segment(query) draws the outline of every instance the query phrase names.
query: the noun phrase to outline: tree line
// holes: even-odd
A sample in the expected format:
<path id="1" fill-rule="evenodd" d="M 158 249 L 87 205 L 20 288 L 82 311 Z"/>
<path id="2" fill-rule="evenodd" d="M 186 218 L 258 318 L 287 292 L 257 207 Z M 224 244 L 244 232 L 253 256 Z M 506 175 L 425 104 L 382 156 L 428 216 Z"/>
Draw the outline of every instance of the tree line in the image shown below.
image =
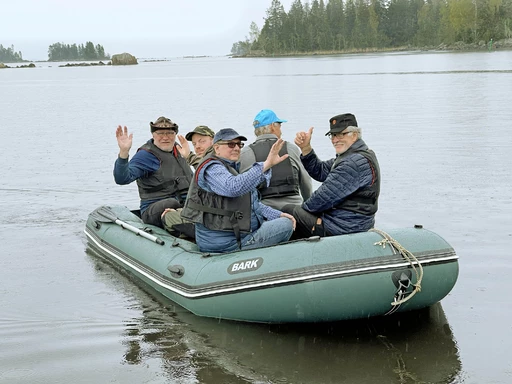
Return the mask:
<path id="1" fill-rule="evenodd" d="M 363 50 L 405 47 L 436 47 L 442 44 L 451 45 L 458 42 L 469 44 L 480 44 L 512 37 L 512 0 L 322 0 L 305 1 L 294 0 L 287 13 L 279 0 L 271 0 L 261 32 L 255 22 L 251 23 L 248 38 L 233 44 L 231 53 L 235 55 L 260 54 L 285 54 L 310 52 Z"/>
<path id="2" fill-rule="evenodd" d="M 0 62 L 4 63 L 15 62 L 22 62 L 23 60 L 22 53 L 21 51 L 17 52 L 14 50 L 14 46 L 9 47 L 5 48 L 1 43 L 0 45 Z"/>
<path id="3" fill-rule="evenodd" d="M 103 46 L 99 44 L 95 45 L 89 41 L 84 44 L 73 44 L 55 43 L 49 46 L 48 51 L 48 61 L 82 60 L 106 60 L 110 59 L 110 55 L 106 53 Z"/>

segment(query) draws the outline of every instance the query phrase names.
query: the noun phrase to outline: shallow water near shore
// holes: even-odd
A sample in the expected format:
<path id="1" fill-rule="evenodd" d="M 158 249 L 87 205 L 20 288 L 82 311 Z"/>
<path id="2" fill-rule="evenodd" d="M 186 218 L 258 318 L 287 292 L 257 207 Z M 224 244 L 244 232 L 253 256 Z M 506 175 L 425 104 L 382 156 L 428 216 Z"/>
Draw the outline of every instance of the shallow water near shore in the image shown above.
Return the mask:
<path id="1" fill-rule="evenodd" d="M 511 383 L 512 363 L 507 353 L 512 349 L 511 299 L 507 293 L 511 268 L 509 244 L 512 240 L 512 181 L 508 157 L 512 149 L 511 119 L 512 51 L 476 53 L 401 53 L 268 59 L 190 58 L 159 62 L 144 62 L 132 67 L 85 67 L 59 68 L 57 63 L 38 63 L 36 69 L 0 70 L 0 131 L 2 135 L 2 162 L 0 269 L 0 383 L 110 383 L 115 382 L 184 383 Z M 132 152 L 149 138 L 149 122 L 164 114 L 178 123 L 182 134 L 203 123 L 215 129 L 231 126 L 252 139 L 252 119 L 262 108 L 270 108 L 287 121 L 282 128 L 284 139 L 292 140 L 296 132 L 314 126 L 313 146 L 323 160 L 335 154 L 325 135 L 331 115 L 354 112 L 363 131 L 363 139 L 378 154 L 383 180 L 376 228 L 385 229 L 420 224 L 444 237 L 460 255 L 460 276 L 455 288 L 440 304 L 423 311 L 386 318 L 337 323 L 270 326 L 200 318 L 171 303 L 86 249 L 83 231 L 87 215 L 101 204 L 123 204 L 134 209 L 139 205 L 136 185 L 116 186 L 112 178 L 112 166 L 118 152 L 114 129 L 121 123 L 135 134 Z"/>

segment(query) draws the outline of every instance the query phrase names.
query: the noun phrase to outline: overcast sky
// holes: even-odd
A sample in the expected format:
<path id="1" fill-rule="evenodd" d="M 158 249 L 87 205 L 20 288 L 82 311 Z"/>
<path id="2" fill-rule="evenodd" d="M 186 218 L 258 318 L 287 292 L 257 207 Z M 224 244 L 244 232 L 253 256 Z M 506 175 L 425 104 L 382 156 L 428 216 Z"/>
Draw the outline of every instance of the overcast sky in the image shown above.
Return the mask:
<path id="1" fill-rule="evenodd" d="M 271 4 L 271 0 L 81 0 L 7 0 L 2 2 L 0 17 L 0 42 L 5 48 L 14 45 L 15 51 L 21 51 L 25 60 L 47 60 L 48 46 L 56 42 L 68 44 L 83 44 L 87 41 L 102 45 L 109 54 L 128 52 L 140 58 L 163 57 L 172 57 L 190 55 L 224 55 L 229 53 L 234 42 L 245 39 L 248 35 L 250 23 L 255 21 L 261 30 L 267 10 Z M 287 13 L 293 0 L 281 0 Z"/>

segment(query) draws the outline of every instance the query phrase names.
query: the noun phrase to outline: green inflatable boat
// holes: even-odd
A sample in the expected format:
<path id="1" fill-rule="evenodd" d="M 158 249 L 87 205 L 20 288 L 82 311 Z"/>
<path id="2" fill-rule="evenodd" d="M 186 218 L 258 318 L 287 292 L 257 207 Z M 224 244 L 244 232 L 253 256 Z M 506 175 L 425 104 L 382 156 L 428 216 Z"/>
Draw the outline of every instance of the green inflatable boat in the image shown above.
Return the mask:
<path id="1" fill-rule="evenodd" d="M 109 260 L 176 303 L 199 316 L 250 322 L 275 323 L 308 322 L 326 322 L 379 316 L 429 307 L 443 299 L 454 288 L 458 275 L 458 257 L 452 247 L 440 236 L 419 226 L 391 230 L 386 232 L 376 230 L 362 233 L 323 238 L 313 237 L 263 248 L 220 254 L 202 254 L 193 241 L 175 237 L 160 228 L 144 224 L 138 216 L 123 206 L 101 206 L 89 215 L 85 230 L 88 246 L 92 252 Z"/>

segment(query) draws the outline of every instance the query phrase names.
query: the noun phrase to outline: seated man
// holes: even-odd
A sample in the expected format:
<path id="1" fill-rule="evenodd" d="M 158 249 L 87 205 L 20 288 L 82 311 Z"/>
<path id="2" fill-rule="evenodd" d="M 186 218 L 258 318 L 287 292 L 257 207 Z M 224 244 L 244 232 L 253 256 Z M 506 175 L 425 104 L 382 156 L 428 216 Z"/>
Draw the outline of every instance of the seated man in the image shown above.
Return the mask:
<path id="1" fill-rule="evenodd" d="M 161 215 L 168 208 L 180 208 L 185 199 L 193 173 L 189 166 L 179 152 L 175 140 L 179 125 L 164 117 L 159 117 L 155 123 L 151 122 L 150 127 L 152 134 L 152 138 L 139 148 L 137 152 L 129 162 L 128 160 L 134 134 L 128 134 L 128 127 L 117 126 L 116 136 L 120 152 L 114 166 L 114 178 L 116 183 L 121 185 L 128 184 L 136 180 L 141 201 L 140 202 L 141 218 L 146 223 L 162 227 Z"/>
<path id="2" fill-rule="evenodd" d="M 287 159 L 272 168 L 272 176 L 270 181 L 270 185 L 262 184 L 259 188 L 262 203 L 276 209 L 280 209 L 287 204 L 302 204 L 303 200 L 307 200 L 310 196 L 312 192 L 312 184 L 311 179 L 301 163 L 299 149 L 293 144 L 286 141 L 279 155 L 290 154 Z M 272 110 L 264 109 L 259 112 L 254 119 L 253 125 L 256 138 L 255 142 L 245 147 L 242 151 L 240 162 L 240 171 L 244 172 L 256 162 L 265 160 L 269 152 L 272 145 L 282 136 L 281 127 L 287 120 L 279 119 Z"/>
<path id="3" fill-rule="evenodd" d="M 210 128 L 204 125 L 199 125 L 192 131 L 187 133 L 186 136 L 178 135 L 178 139 L 180 143 L 178 149 L 189 165 L 196 168 L 206 154 L 211 152 L 212 148 L 214 133 Z M 194 238 L 194 225 L 181 218 L 181 208 L 173 209 L 169 208 L 164 210 L 161 216 L 163 226 L 168 232 L 177 237 Z M 192 142 L 195 152 L 191 152 L 188 141 Z"/>
<path id="4" fill-rule="evenodd" d="M 179 135 L 178 137 L 181 147 L 180 153 L 186 158 L 188 164 L 196 168 L 213 144 L 214 133 L 208 126 L 202 125 L 196 127 L 193 131 L 187 133 L 185 137 Z M 195 153 L 191 152 L 188 141 L 191 141 L 195 151 Z"/>
<path id="5" fill-rule="evenodd" d="M 262 204 L 258 198 L 257 186 L 264 181 L 268 183 L 271 177 L 271 167 L 286 159 L 287 155 L 279 157 L 279 152 L 284 144 L 284 140 L 278 140 L 272 147 L 265 161 L 257 163 L 245 173 L 238 174 L 240 152 L 246 138 L 230 128 L 225 128 L 216 133 L 213 142 L 213 153 L 206 156 L 198 166 L 182 211 L 182 217 L 195 223 L 195 238 L 201 252 L 229 252 L 238 249 L 243 250 L 273 245 L 288 240 L 292 234 L 295 226 L 295 220 L 292 216 Z"/>
<path id="6" fill-rule="evenodd" d="M 300 206 L 294 206 L 290 205 L 283 207 L 283 211 L 293 214 L 297 221 L 296 236 L 300 238 L 316 235 L 321 236 L 329 236 L 367 231 L 374 226 L 374 217 L 378 207 L 378 199 L 380 191 L 380 171 L 378 162 L 374 152 L 369 149 L 361 137 L 361 130 L 358 126 L 354 115 L 349 113 L 335 116 L 330 119 L 330 130 L 326 134 L 330 139 L 336 151 L 336 158 L 321 162 L 310 145 L 313 126 L 306 132 L 297 133 L 295 142 L 302 151 L 301 159 L 304 166 L 312 178 L 322 183 L 309 199 Z"/>

